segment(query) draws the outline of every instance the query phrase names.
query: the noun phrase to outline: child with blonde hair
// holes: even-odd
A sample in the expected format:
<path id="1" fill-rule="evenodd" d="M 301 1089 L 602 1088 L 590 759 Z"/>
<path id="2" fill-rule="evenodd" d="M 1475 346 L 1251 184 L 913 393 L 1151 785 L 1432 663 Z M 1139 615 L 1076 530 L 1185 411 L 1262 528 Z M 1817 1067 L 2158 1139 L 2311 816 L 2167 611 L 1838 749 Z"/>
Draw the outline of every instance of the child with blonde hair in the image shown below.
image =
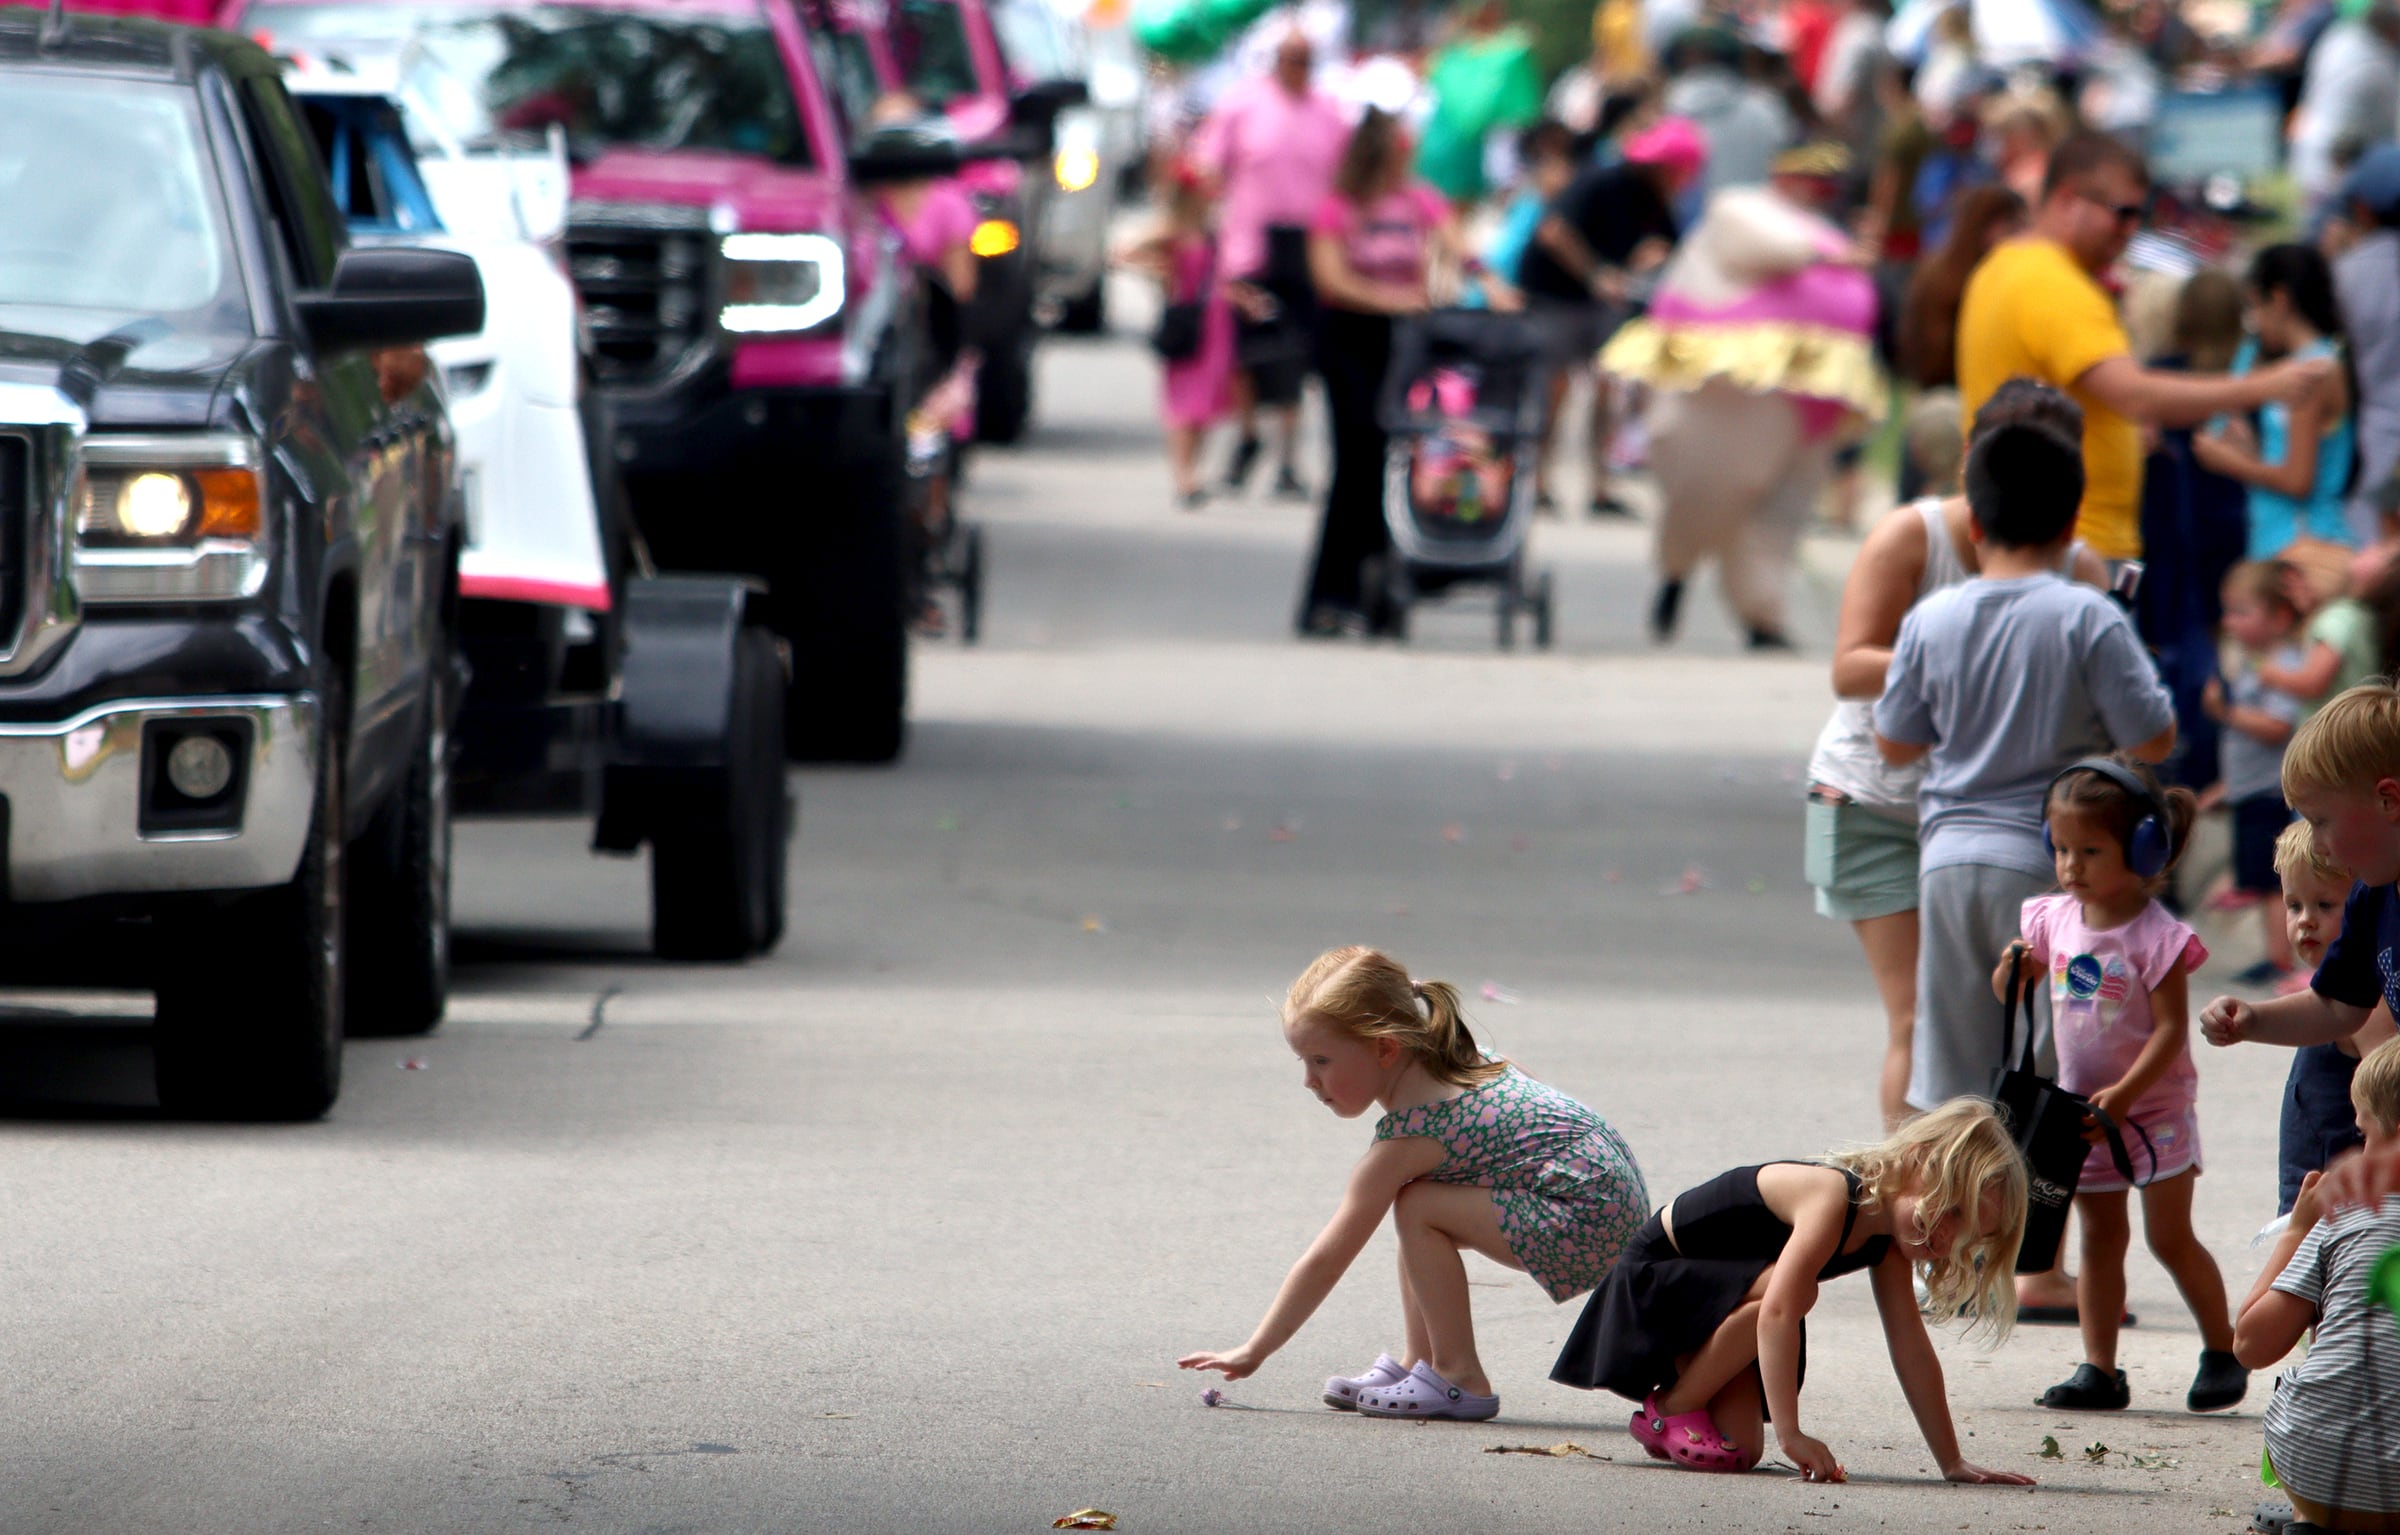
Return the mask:
<path id="1" fill-rule="evenodd" d="M 2400 1198 L 2388 1198 L 2377 1208 L 2328 1212 L 2319 1205 L 2319 1171 L 2305 1178 L 2291 1218 L 2241 1310 L 2235 1345 L 2245 1364 L 2262 1369 L 2281 1359 L 2313 1328 L 2314 1337 L 2302 1362 L 2279 1382 L 2264 1415 L 2265 1454 L 2261 1469 L 2290 1496 L 2296 1518 L 2320 1529 L 2360 1532 L 2400 1532 L 2400 1438 L 2390 1420 L 2400 1396 L 2400 1337 L 2394 1336 L 2392 1317 L 2371 1294 L 2375 1267 L 2400 1240 Z M 2387 1154 L 2400 1138 L 2400 1041 L 2387 1040 L 2361 1060 L 2349 1091 L 2355 1126 L 2370 1154 Z"/>
<path id="2" fill-rule="evenodd" d="M 1399 1234 L 1404 1356 L 1383 1355 L 1363 1374 L 1326 1381 L 1327 1405 L 1384 1418 L 1489 1419 L 1500 1407 L 1476 1350 L 1463 1253 L 1469 1249 L 1531 1276 L 1555 1302 L 1564 1302 L 1598 1284 L 1649 1207 L 1642 1177 L 1623 1139 L 1591 1109 L 1480 1050 L 1462 1015 L 1457 990 L 1443 981 L 1414 981 L 1395 960 L 1371 948 L 1353 945 L 1322 954 L 1293 984 L 1283 1010 L 1283 1036 L 1303 1067 L 1303 1086 L 1345 1120 L 1380 1105 L 1374 1143 L 1356 1166 L 1337 1212 L 1289 1273 L 1249 1340 L 1234 1350 L 1186 1354 L 1179 1365 L 1243 1380 L 1288 1342 L 1331 1291 L 1389 1211 Z"/>
<path id="3" fill-rule="evenodd" d="M 1784 1452 L 1811 1481 L 1845 1481 L 1847 1472 L 1828 1447 L 1802 1430 L 1799 1412 L 1805 1365 L 1805 1321 L 1825 1280 L 1868 1270 L 1897 1376 L 1930 1450 L 1949 1481 L 2030 1486 L 2032 1477 L 1982 1468 L 1962 1458 L 1926 1323 L 1971 1315 L 1997 1340 L 2015 1319 L 2013 1272 L 2026 1221 L 2028 1186 L 2024 1162 L 1992 1104 L 1959 1097 L 1901 1126 L 1885 1141 L 1811 1162 L 1785 1161 L 1736 1168 L 1680 1195 L 1646 1221 L 1588 1304 L 1551 1374 L 1554 1380 L 1586 1389 L 1606 1388 L 1641 1404 L 1629 1430 L 1649 1455 L 1697 1470 L 1739 1472 L 1758 1464 L 1770 1420 Z M 1921 1275 L 1927 1294 L 1922 1309 L 1912 1282 Z"/>
<path id="4" fill-rule="evenodd" d="M 2247 1375 L 2232 1354 L 2232 1323 L 2220 1270 L 2191 1227 L 2192 1197 L 2201 1162 L 2186 976 L 2208 957 L 2201 940 L 2156 898 L 2188 843 L 2197 803 L 2188 788 L 2165 789 L 2145 765 L 2123 756 L 2078 761 L 2053 780 L 2046 800 L 2046 832 L 2061 890 L 2024 902 L 2020 937 L 1993 975 L 1994 991 L 2003 995 L 2011 977 L 2048 980 L 2061 1088 L 2083 1096 L 2122 1133 L 2138 1181 L 2128 1182 L 2105 1145 L 2094 1144 L 2074 1198 L 2084 1242 L 2077 1303 L 2085 1357 L 2069 1379 L 2044 1392 L 2040 1405 L 2073 1410 L 2116 1410 L 2130 1405 L 2130 1387 L 2116 1361 L 2130 1233 L 2128 1187 L 2140 1186 L 2147 1244 L 2175 1281 L 2200 1328 L 2203 1349 L 2186 1405 L 2195 1412 L 2228 1408 L 2246 1395 Z M 2103 1137 L 2097 1117 L 2088 1117 L 2094 1142 Z"/>

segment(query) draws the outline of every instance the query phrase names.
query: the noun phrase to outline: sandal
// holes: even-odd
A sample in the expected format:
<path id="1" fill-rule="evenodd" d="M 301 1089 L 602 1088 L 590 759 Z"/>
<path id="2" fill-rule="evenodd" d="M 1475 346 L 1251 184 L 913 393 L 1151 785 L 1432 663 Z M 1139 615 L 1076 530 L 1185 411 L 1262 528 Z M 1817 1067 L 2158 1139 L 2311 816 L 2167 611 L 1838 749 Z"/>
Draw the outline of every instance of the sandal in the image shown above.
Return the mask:
<path id="1" fill-rule="evenodd" d="M 1704 1408 L 1669 1417 L 1660 1412 L 1655 1392 L 1631 1418 L 1629 1432 L 1650 1457 L 1660 1460 L 1671 1460 L 1697 1471 L 1745 1472 L 1757 1463 L 1755 1459 L 1723 1436 Z"/>
<path id="2" fill-rule="evenodd" d="M 1365 1390 L 1395 1385 L 1409 1374 L 1408 1370 L 1387 1354 L 1379 1355 L 1372 1368 L 1354 1377 L 1332 1377 L 1327 1380 L 1322 1400 L 1330 1407 L 1345 1411 L 1356 1410 L 1359 1394 Z"/>
<path id="3" fill-rule="evenodd" d="M 1420 1360 L 1409 1373 L 1390 1385 L 1362 1390 L 1357 1399 L 1357 1410 L 1364 1416 L 1385 1418 L 1446 1419 L 1480 1422 L 1498 1416 L 1499 1397 L 1464 1392 L 1436 1373 L 1427 1361 Z"/>

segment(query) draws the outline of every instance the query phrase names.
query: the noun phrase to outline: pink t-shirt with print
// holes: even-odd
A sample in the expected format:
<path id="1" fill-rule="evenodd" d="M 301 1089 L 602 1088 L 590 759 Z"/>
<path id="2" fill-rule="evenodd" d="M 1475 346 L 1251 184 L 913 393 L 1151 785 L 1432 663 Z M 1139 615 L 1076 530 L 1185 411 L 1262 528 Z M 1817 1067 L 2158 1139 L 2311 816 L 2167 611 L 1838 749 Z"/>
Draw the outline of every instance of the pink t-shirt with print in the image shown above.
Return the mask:
<path id="1" fill-rule="evenodd" d="M 1448 205 L 1440 193 L 1425 182 L 1411 182 L 1362 208 L 1337 193 L 1323 198 L 1310 225 L 1312 232 L 1338 238 L 1352 269 L 1365 281 L 1405 285 L 1421 283 L 1425 277 L 1433 232 L 1448 215 Z"/>
<path id="2" fill-rule="evenodd" d="M 2022 907 L 2021 931 L 2035 958 L 2048 966 L 2061 1087 L 2086 1097 L 2118 1082 L 2135 1063 L 2153 1033 L 2151 993 L 2176 971 L 2191 972 L 2205 961 L 2208 951 L 2193 931 L 2153 899 L 2134 919 L 2116 928 L 2095 930 L 2085 923 L 2081 901 L 2063 892 L 2031 898 Z M 2132 1116 L 2145 1124 L 2189 1111 L 2196 1101 L 2197 1071 L 2188 1042 L 2183 1052 L 2132 1108 Z"/>

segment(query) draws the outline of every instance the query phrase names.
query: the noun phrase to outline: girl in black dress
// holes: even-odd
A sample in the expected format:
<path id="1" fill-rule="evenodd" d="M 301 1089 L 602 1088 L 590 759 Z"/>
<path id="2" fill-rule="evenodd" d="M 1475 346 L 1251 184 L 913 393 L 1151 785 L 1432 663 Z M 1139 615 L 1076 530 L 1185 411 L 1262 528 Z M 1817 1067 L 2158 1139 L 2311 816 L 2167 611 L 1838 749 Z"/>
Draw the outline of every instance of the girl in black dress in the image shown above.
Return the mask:
<path id="1" fill-rule="evenodd" d="M 1650 1455 L 1699 1470 L 1744 1471 L 1761 1459 L 1766 1421 L 1774 1422 L 1781 1449 L 1810 1481 L 1844 1481 L 1845 1471 L 1828 1447 L 1800 1429 L 1799 1394 L 1805 1367 L 1805 1320 L 1825 1279 L 1869 1271 L 1902 1390 L 1947 1480 L 2030 1485 L 2032 1478 L 1984 1469 L 1962 1459 L 1924 1317 L 1941 1322 L 1972 1313 L 1997 1340 L 2014 1320 L 2013 1270 L 2026 1219 L 2027 1182 L 2022 1159 L 1990 1103 L 1963 1097 L 1909 1123 L 1879 1144 L 1808 1162 L 1776 1162 L 1735 1169 L 1682 1194 L 1648 1219 L 1590 1299 L 1552 1372 L 1552 1379 L 1586 1389 L 1606 1388 L 1642 1404 L 1629 1429 Z M 1912 1282 L 1921 1273 L 1928 1297 L 1921 1310 Z"/>

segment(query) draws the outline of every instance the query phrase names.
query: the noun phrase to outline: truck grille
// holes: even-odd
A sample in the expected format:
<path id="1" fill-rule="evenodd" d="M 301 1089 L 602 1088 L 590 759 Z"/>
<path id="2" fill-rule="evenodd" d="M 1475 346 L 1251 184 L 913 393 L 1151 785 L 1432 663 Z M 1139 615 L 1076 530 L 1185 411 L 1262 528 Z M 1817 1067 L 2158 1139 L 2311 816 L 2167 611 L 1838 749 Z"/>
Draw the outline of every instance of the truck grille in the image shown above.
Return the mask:
<path id="1" fill-rule="evenodd" d="M 30 571 L 27 556 L 33 509 L 32 444 L 20 435 L 0 433 L 0 637 L 16 636 L 25 608 Z"/>
<path id="2" fill-rule="evenodd" d="M 603 384 L 636 385 L 661 381 L 701 345 L 709 328 L 708 298 L 711 239 L 703 210 L 675 207 L 592 206 L 579 203 L 571 210 L 566 241 L 571 277 L 584 305 L 598 378 Z"/>

